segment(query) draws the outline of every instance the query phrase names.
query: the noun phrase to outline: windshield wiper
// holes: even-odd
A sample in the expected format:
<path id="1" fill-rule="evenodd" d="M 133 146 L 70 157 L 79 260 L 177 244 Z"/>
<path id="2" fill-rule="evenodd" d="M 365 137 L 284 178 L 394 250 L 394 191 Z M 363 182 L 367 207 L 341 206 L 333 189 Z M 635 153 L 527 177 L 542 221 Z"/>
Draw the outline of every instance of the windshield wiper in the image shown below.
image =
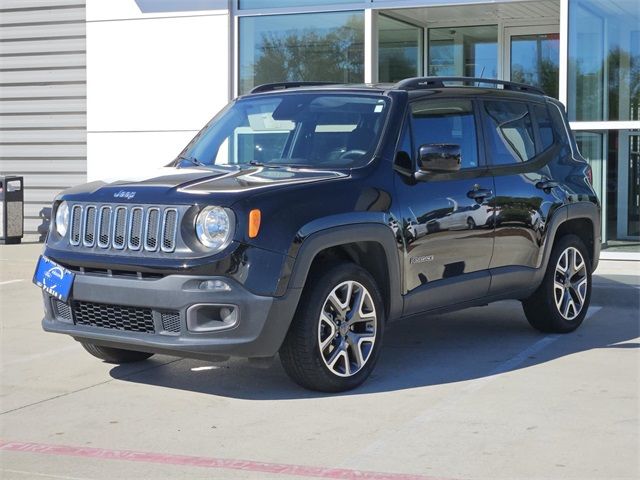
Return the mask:
<path id="1" fill-rule="evenodd" d="M 204 163 L 200 162 L 197 158 L 193 157 L 188 157 L 183 155 L 179 155 L 178 158 L 180 160 L 184 160 L 188 161 L 197 166 L 206 166 Z"/>
<path id="2" fill-rule="evenodd" d="M 298 168 L 296 169 L 305 168 L 315 168 L 311 165 L 306 164 L 286 163 L 266 163 L 260 162 L 253 160 L 249 161 L 249 165 L 254 166 L 269 168 Z"/>

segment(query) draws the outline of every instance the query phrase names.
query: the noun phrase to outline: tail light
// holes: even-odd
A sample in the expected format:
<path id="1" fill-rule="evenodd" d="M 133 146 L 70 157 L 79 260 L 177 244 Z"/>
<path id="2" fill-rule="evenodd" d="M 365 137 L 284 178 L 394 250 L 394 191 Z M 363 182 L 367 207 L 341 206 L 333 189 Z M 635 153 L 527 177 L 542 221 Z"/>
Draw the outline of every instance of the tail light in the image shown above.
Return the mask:
<path id="1" fill-rule="evenodd" d="M 590 185 L 593 185 L 593 176 L 592 169 L 589 165 L 588 167 L 587 165 L 585 173 L 587 180 Z"/>

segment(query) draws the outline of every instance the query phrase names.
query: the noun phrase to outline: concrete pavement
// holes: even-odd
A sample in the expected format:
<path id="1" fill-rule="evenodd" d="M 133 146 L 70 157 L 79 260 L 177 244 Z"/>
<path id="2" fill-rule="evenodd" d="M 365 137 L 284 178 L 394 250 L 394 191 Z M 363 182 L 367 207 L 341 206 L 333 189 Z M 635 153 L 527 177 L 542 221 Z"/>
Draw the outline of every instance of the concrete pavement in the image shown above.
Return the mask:
<path id="1" fill-rule="evenodd" d="M 66 479 L 203 478 L 258 479 L 309 478 L 585 479 L 640 479 L 639 400 L 640 373 L 639 350 L 640 264 L 632 262 L 602 262 L 594 281 L 594 292 L 588 320 L 575 334 L 543 335 L 529 328 L 518 302 L 505 302 L 450 314 L 402 321 L 388 330 L 379 365 L 364 387 L 345 394 L 325 395 L 306 391 L 291 383 L 277 362 L 266 369 L 257 369 L 238 359 L 218 364 L 161 356 L 136 364 L 115 367 L 92 358 L 71 338 L 42 332 L 39 324 L 42 313 L 40 292 L 30 281 L 40 245 L 0 246 L 0 443 L 1 479 L 61 478 Z"/>

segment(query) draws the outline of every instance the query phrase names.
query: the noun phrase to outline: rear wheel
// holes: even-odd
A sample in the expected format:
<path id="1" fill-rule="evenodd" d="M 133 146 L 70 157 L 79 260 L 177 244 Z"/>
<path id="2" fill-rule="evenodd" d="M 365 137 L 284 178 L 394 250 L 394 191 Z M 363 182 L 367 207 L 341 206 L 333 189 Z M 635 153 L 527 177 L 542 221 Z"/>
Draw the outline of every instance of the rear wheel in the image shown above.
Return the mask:
<path id="1" fill-rule="evenodd" d="M 384 309 L 381 295 L 374 280 L 367 271 L 352 263 L 333 266 L 323 274 L 308 283 L 289 331 L 280 350 L 280 358 L 286 372 L 295 382 L 308 389 L 329 392 L 345 391 L 356 387 L 366 380 L 373 369 L 381 346 L 384 322 Z"/>
<path id="2" fill-rule="evenodd" d="M 536 292 L 529 298 L 523 301 L 524 310 L 529 323 L 535 328 L 544 332 L 563 333 L 571 332 L 580 326 L 584 319 L 590 302 L 591 292 L 591 266 L 587 250 L 580 238 L 574 235 L 568 235 L 561 238 L 553 248 L 545 276 L 542 283 Z"/>
<path id="3" fill-rule="evenodd" d="M 95 357 L 103 360 L 108 363 L 115 363 L 115 364 L 136 362 L 145 360 L 151 357 L 154 354 L 150 353 L 120 349 L 110 347 L 100 346 L 94 344 L 81 342 L 81 343 L 85 350 Z"/>

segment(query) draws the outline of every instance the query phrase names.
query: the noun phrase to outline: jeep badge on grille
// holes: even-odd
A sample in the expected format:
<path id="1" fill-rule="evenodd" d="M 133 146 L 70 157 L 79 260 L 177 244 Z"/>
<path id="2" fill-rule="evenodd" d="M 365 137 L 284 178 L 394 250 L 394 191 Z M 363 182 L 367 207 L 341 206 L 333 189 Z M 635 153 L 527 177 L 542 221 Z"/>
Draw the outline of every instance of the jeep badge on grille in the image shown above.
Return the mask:
<path id="1" fill-rule="evenodd" d="M 114 194 L 114 198 L 123 198 L 129 200 L 133 199 L 135 197 L 136 193 L 137 192 L 125 191 L 122 190 Z"/>

